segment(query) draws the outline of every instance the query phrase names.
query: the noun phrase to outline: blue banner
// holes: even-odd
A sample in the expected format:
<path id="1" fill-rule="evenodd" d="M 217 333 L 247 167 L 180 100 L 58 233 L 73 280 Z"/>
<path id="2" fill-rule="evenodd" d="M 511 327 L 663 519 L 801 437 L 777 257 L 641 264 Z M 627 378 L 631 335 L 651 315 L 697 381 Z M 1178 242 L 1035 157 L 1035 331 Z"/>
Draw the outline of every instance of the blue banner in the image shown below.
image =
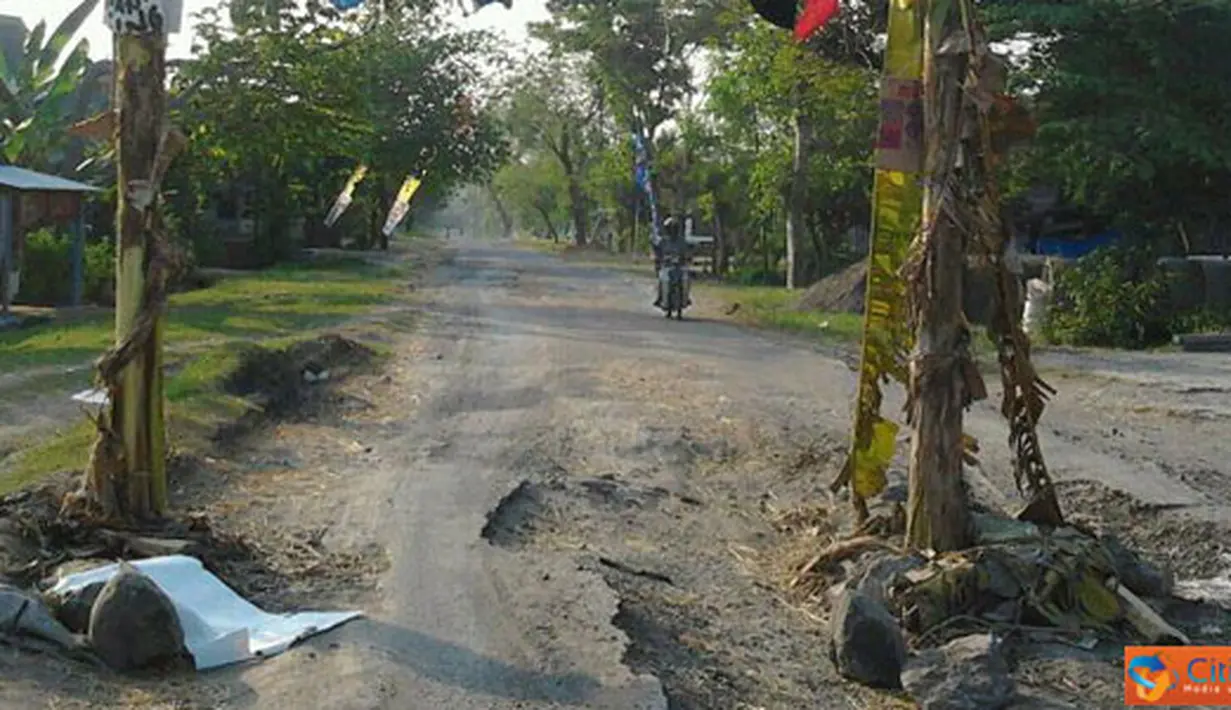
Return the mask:
<path id="1" fill-rule="evenodd" d="M 633 133 L 633 141 L 635 157 L 634 174 L 635 185 L 646 193 L 650 207 L 651 217 L 651 239 L 653 244 L 658 244 L 661 240 L 660 223 L 652 181 L 651 174 L 645 142 L 639 131 Z"/>

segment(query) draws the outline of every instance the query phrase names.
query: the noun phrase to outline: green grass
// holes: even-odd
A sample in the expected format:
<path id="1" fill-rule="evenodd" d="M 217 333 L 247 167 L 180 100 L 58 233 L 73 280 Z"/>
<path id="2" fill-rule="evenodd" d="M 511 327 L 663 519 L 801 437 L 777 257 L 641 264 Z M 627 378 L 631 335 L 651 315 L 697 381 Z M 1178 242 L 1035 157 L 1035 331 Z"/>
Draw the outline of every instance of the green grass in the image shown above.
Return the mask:
<path id="1" fill-rule="evenodd" d="M 337 259 L 287 266 L 224 280 L 211 288 L 176 295 L 171 298 L 165 342 L 168 365 L 183 365 L 166 380 L 168 431 L 174 449 L 198 446 L 220 423 L 237 418 L 249 408 L 246 402 L 225 393 L 219 385 L 239 362 L 238 342 L 249 342 L 267 348 L 282 348 L 394 301 L 404 282 L 404 270 L 370 265 L 358 259 Z M 95 358 L 111 344 L 113 337 L 107 313 L 72 322 L 54 323 L 0 334 L 0 373 L 41 366 L 76 364 Z M 51 473 L 84 468 L 93 436 L 93 427 L 84 418 L 15 455 L 8 470 L 0 470 L 0 494 L 25 486 Z M 30 383 L 60 383 L 62 375 L 37 374 Z M 8 391 L 5 396 L 30 389 L 24 385 Z"/>
<path id="2" fill-rule="evenodd" d="M 164 341 L 170 351 L 181 351 L 197 343 L 213 344 L 239 340 L 259 340 L 332 325 L 389 301 L 398 288 L 398 270 L 387 267 L 372 266 L 358 259 L 337 259 L 292 265 L 223 280 L 212 288 L 171 295 Z M 102 353 L 114 340 L 112 317 L 109 313 L 98 313 L 72 322 L 47 324 L 0 334 L 0 372 L 13 372 L 34 367 L 85 364 Z"/>
<path id="3" fill-rule="evenodd" d="M 842 342 L 858 342 L 862 335 L 862 315 L 850 313 L 830 313 L 814 311 L 800 311 L 795 308 L 802 290 L 789 291 L 778 287 L 694 283 L 700 297 L 718 299 L 730 305 L 739 304 L 739 310 L 733 315 L 737 320 L 754 326 L 816 336 Z"/>

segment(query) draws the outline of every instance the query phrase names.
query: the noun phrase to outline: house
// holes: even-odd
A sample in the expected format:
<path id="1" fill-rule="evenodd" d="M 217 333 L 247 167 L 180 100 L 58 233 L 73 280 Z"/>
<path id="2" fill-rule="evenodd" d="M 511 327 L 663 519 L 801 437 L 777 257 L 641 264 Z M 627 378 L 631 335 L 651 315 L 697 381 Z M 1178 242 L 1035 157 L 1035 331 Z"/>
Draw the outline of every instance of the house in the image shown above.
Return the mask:
<path id="1" fill-rule="evenodd" d="M 98 188 L 82 183 L 9 165 L 0 165 L 0 313 L 7 312 L 20 286 L 20 268 L 26 234 L 45 226 L 68 227 L 74 231 L 73 264 L 72 305 L 80 305 L 82 297 L 84 246 L 84 226 L 82 220 L 83 195 L 98 191 Z"/>

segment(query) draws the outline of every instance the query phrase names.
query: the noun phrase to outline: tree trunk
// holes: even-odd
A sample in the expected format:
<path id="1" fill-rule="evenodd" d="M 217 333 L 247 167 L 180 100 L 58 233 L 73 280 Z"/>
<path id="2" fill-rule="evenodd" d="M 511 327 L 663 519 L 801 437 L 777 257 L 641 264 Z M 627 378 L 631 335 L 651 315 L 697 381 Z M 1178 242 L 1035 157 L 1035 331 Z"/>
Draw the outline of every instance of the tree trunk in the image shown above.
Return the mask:
<path id="1" fill-rule="evenodd" d="M 769 274 L 770 270 L 770 252 L 768 235 L 768 231 L 764 220 L 762 220 L 760 226 L 760 236 L 762 264 L 763 277 Z"/>
<path id="2" fill-rule="evenodd" d="M 144 310 L 154 306 L 146 301 L 153 236 L 147 228 L 149 210 L 155 209 L 149 190 L 158 186 L 140 185 L 151 178 L 165 118 L 165 36 L 147 35 L 117 35 L 115 45 L 117 69 L 115 91 L 118 106 L 119 140 L 117 155 L 118 184 L 126 194 L 117 201 L 116 218 L 118 241 L 115 323 L 117 343 L 123 343 L 138 324 Z M 97 501 L 117 504 L 127 518 L 147 518 L 163 514 L 167 505 L 167 490 L 161 347 L 162 314 L 152 314 L 152 332 L 136 349 L 135 357 L 121 370 L 112 394 L 109 427 L 122 445 L 122 469 L 111 472 L 112 481 L 107 482 L 100 476 L 87 476 L 87 488 Z M 143 188 L 148 192 L 142 197 L 137 196 Z"/>
<path id="3" fill-rule="evenodd" d="M 721 209 L 715 204 L 713 226 L 715 243 L 714 247 L 715 251 L 714 256 L 714 273 L 718 276 L 725 276 L 728 266 L 728 253 L 727 242 L 721 216 Z"/>
<path id="4" fill-rule="evenodd" d="M 370 248 L 374 240 L 381 250 L 387 250 L 389 245 L 389 236 L 384 233 L 384 225 L 396 199 L 399 187 L 382 178 L 378 183 L 379 187 L 378 200 L 380 217 L 379 222 L 380 227 L 374 233 L 368 243 L 364 245 L 365 249 Z"/>
<path id="5" fill-rule="evenodd" d="M 588 242 L 588 217 L 584 191 L 576 178 L 570 175 L 568 188 L 570 197 L 570 208 L 575 244 L 579 247 L 585 247 Z"/>
<path id="6" fill-rule="evenodd" d="M 503 203 L 497 191 L 492 183 L 488 182 L 485 187 L 491 200 L 492 200 L 498 214 L 501 223 L 502 231 L 502 239 L 506 240 L 511 238 L 513 234 L 514 226 L 513 220 Z"/>
<path id="7" fill-rule="evenodd" d="M 952 211 L 940 208 L 939 201 L 952 198 L 946 188 L 955 170 L 962 108 L 962 86 L 968 60 L 963 50 L 944 54 L 939 53 L 945 39 L 962 31 L 956 3 L 939 17 L 933 16 L 932 0 L 922 0 L 920 12 L 924 20 L 924 72 L 925 158 L 924 231 L 921 258 L 913 282 L 912 316 L 917 328 L 916 353 L 910 364 L 910 418 L 913 428 L 909 476 L 907 539 L 912 548 L 942 552 L 967 548 L 971 539 L 967 501 L 962 479 L 962 414 L 970 399 L 963 368 L 969 335 L 962 312 L 962 275 L 964 268 L 964 236 L 952 219 Z"/>
<path id="8" fill-rule="evenodd" d="M 543 219 L 545 227 L 547 228 L 548 232 L 554 243 L 559 244 L 559 235 L 554 226 L 550 215 L 547 210 L 536 206 L 536 210 L 539 212 Z"/>
<path id="9" fill-rule="evenodd" d="M 827 256 L 823 230 L 817 218 L 813 217 L 807 220 L 809 222 L 807 231 L 816 256 L 814 273 L 809 272 L 809 280 L 814 280 L 810 277 L 815 277 L 815 281 L 827 276 L 827 264 L 828 260 Z"/>
<path id="10" fill-rule="evenodd" d="M 795 288 L 798 273 L 797 254 L 804 229 L 804 204 L 806 197 L 807 162 L 812 129 L 810 120 L 803 111 L 797 108 L 793 115 L 794 144 L 791 179 L 787 203 L 786 236 L 786 286 L 788 290 Z"/>

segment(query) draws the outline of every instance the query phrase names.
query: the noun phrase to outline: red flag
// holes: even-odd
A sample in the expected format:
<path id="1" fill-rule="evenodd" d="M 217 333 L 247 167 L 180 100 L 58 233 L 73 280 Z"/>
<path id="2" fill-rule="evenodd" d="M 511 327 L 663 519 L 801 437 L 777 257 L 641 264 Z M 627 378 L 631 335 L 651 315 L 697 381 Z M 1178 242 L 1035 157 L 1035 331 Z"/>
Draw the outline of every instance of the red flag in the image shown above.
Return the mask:
<path id="1" fill-rule="evenodd" d="M 805 6 L 802 13 L 798 17 L 795 24 L 794 34 L 796 41 L 803 41 L 809 38 L 835 15 L 839 10 L 838 0 L 805 0 Z"/>

